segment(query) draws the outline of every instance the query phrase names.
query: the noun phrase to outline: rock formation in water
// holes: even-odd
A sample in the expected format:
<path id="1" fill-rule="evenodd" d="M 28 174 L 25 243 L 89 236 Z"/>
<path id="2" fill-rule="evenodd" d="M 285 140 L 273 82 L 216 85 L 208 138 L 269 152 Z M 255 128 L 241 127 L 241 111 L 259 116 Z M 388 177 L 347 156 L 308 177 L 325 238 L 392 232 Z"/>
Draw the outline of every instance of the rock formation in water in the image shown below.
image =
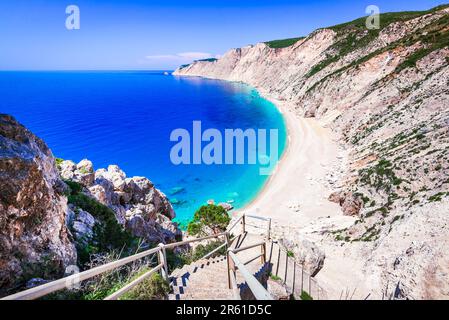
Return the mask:
<path id="1" fill-rule="evenodd" d="M 350 228 L 328 236 L 345 243 L 350 251 L 360 247 L 360 241 L 364 244 L 358 255 L 365 263 L 362 271 L 372 279 L 367 283 L 376 293 L 376 297 L 385 297 L 395 286 L 400 297 L 417 298 L 448 298 L 449 246 L 449 161 L 449 7 L 443 6 L 424 12 L 389 13 L 381 15 L 381 29 L 367 31 L 364 18 L 333 27 L 318 30 L 292 44 L 287 41 L 277 41 L 231 50 L 216 61 L 199 61 L 175 70 L 174 75 L 195 76 L 245 82 L 255 87 L 264 95 L 287 103 L 301 117 L 314 117 L 332 130 L 345 153 L 346 164 L 336 174 L 338 180 L 329 199 L 340 204 L 344 214 L 358 217 L 357 223 Z"/>
<path id="2" fill-rule="evenodd" d="M 70 161 L 55 160 L 50 150 L 44 142 L 8 115 L 0 115 L 0 296 L 20 288 L 29 280 L 33 283 L 40 283 L 63 276 L 67 266 L 79 264 L 82 259 L 88 261 L 90 254 L 101 254 L 109 250 L 127 251 L 126 245 L 135 243 L 138 237 L 146 245 L 174 242 L 182 238 L 182 232 L 172 220 L 176 214 L 167 198 L 147 178 L 141 177 L 126 178 L 125 173 L 117 166 L 112 165 L 105 169 L 94 171 L 91 161 L 84 160 L 77 164 Z"/>

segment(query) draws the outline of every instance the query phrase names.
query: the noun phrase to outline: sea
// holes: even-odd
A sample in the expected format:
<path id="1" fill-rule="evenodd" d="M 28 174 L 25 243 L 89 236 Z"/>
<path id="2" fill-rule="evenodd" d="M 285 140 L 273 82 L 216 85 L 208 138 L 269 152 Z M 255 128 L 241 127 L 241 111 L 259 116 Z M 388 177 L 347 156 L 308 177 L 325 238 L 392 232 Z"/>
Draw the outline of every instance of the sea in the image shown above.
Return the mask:
<path id="1" fill-rule="evenodd" d="M 193 136 L 193 121 L 201 121 L 201 129 L 216 129 L 224 135 L 225 129 L 277 129 L 278 135 L 277 157 L 281 157 L 286 145 L 286 128 L 283 116 L 273 104 L 262 97 L 254 88 L 242 83 L 213 80 L 196 77 L 176 77 L 165 71 L 34 71 L 0 72 L 0 113 L 10 114 L 48 144 L 55 157 L 76 162 L 86 158 L 93 162 L 95 169 L 104 168 L 111 164 L 116 164 L 129 176 L 146 176 L 169 198 L 177 215 L 176 220 L 184 227 L 192 218 L 197 209 L 212 199 L 215 203 L 226 202 L 238 210 L 254 200 L 270 176 L 261 174 L 259 162 L 251 164 L 247 161 L 243 164 L 174 164 L 169 154 L 176 143 L 169 138 L 175 129 L 185 129 Z"/>

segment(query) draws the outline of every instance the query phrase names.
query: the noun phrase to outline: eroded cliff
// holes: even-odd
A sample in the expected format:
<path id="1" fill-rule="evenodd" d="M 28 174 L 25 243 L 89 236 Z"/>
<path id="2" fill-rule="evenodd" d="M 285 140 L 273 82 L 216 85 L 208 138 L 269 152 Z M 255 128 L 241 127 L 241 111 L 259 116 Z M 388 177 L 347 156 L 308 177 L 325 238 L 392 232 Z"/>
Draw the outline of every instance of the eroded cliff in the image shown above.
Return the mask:
<path id="1" fill-rule="evenodd" d="M 449 9 L 444 6 L 424 12 L 390 13 L 381 15 L 381 29 L 367 31 L 364 18 L 334 27 L 321 29 L 287 47 L 272 49 L 269 42 L 231 50 L 218 60 L 210 62 L 200 61 L 176 70 L 174 75 L 196 76 L 233 81 L 242 81 L 255 87 L 264 95 L 283 102 L 300 117 L 313 117 L 332 130 L 346 156 L 340 174 L 335 172 L 337 183 L 332 184 L 333 191 L 328 198 L 342 206 L 342 214 L 357 216 L 356 223 L 349 228 L 331 231 L 323 236 L 342 244 L 348 254 L 356 254 L 363 263 L 362 272 L 367 276 L 366 285 L 371 290 L 372 297 L 449 298 L 449 285 L 443 280 L 448 271 L 449 221 L 448 211 L 449 169 L 448 157 L 449 143 Z"/>

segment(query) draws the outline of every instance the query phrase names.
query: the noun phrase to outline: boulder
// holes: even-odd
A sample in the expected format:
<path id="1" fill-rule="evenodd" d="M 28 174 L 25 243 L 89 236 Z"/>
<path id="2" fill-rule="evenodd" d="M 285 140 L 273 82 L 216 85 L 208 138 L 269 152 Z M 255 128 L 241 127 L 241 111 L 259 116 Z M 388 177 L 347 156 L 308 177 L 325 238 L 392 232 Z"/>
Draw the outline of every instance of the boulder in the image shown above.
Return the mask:
<path id="1" fill-rule="evenodd" d="M 302 265 L 305 271 L 309 273 L 312 277 L 316 275 L 322 268 L 324 264 L 325 257 L 325 253 L 314 243 L 306 239 L 300 238 L 294 239 L 296 240 L 281 239 L 279 243 L 289 251 L 293 252 L 294 259 L 301 265 Z"/>
<path id="2" fill-rule="evenodd" d="M 76 169 L 76 165 L 73 161 L 67 160 L 65 161 L 64 161 L 60 164 L 59 169 L 60 176 L 64 179 L 68 180 L 72 180 L 74 176 L 74 173 Z"/>
<path id="3" fill-rule="evenodd" d="M 126 226 L 129 231 L 134 235 L 138 237 L 145 238 L 147 237 L 148 233 L 147 223 L 145 221 L 141 215 L 137 214 L 135 214 L 127 220 Z"/>
<path id="4" fill-rule="evenodd" d="M 93 229 L 96 222 L 94 217 L 89 213 L 80 209 L 76 214 L 73 222 L 71 227 L 73 231 L 74 236 L 77 241 L 82 243 L 87 244 L 88 241 L 92 239 L 93 235 Z"/>
<path id="5" fill-rule="evenodd" d="M 74 173 L 74 177 L 71 179 L 81 184 L 86 187 L 89 187 L 93 185 L 95 178 L 95 174 L 93 168 L 92 162 L 86 159 L 84 159 L 77 164 L 76 169 Z"/>
<path id="6" fill-rule="evenodd" d="M 88 188 L 91 197 L 95 198 L 97 201 L 105 205 L 110 205 L 111 203 L 111 194 L 107 194 L 107 193 L 105 189 L 102 185 L 94 185 Z"/>
<path id="7" fill-rule="evenodd" d="M 92 162 L 86 159 L 85 159 L 76 164 L 70 160 L 66 160 L 62 162 L 59 166 L 59 173 L 61 177 L 66 180 L 74 181 L 79 183 L 86 187 L 89 187 L 93 185 L 95 178 L 95 174 L 93 168 Z"/>
<path id="8" fill-rule="evenodd" d="M 344 215 L 351 216 L 358 216 L 363 206 L 363 202 L 361 198 L 355 195 L 351 192 L 334 192 L 329 196 L 328 200 L 335 203 L 338 203 L 341 207 Z"/>
<path id="9" fill-rule="evenodd" d="M 275 300 L 290 300 L 290 295 L 285 287 L 280 281 L 276 281 L 271 279 L 268 279 L 267 284 L 267 289 L 270 294 L 273 298 Z"/>
<path id="10" fill-rule="evenodd" d="M 164 236 L 164 241 L 168 243 L 177 241 L 182 238 L 183 234 L 177 223 L 172 221 L 167 217 L 162 215 L 158 215 L 157 220 L 156 220 L 161 228 L 163 232 Z"/>
<path id="11" fill-rule="evenodd" d="M 109 165 L 108 167 L 108 171 L 109 179 L 112 183 L 115 191 L 123 191 L 125 188 L 126 182 L 125 184 L 126 174 L 116 165 Z"/>

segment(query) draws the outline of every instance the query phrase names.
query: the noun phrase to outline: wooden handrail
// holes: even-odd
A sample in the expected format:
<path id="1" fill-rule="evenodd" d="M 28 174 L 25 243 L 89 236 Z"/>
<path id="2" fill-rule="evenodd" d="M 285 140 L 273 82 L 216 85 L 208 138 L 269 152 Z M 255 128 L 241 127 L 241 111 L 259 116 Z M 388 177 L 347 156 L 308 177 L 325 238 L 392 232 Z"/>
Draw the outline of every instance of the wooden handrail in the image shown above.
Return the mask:
<path id="1" fill-rule="evenodd" d="M 225 236 L 227 241 L 222 245 L 203 257 L 205 259 L 226 245 L 229 247 L 232 242 L 240 236 L 239 235 L 229 240 L 230 231 L 242 220 L 243 233 L 245 230 L 245 216 L 270 222 L 268 229 L 268 239 L 270 233 L 271 219 L 244 214 L 236 220 L 232 226 L 225 232 L 219 234 L 168 244 L 160 244 L 159 246 L 125 258 L 115 261 L 63 278 L 2 298 L 0 300 L 30 300 L 39 298 L 49 294 L 69 287 L 75 284 L 112 270 L 137 260 L 157 253 L 159 258 L 159 265 L 134 281 L 107 298 L 110 300 L 119 297 L 117 294 L 122 294 L 132 288 L 131 285 L 135 286 L 138 280 L 143 281 L 149 274 L 160 270 L 164 278 L 168 280 L 168 270 L 166 250 L 175 248 L 184 245 L 192 243 Z M 262 244 L 257 244 L 235 250 L 234 253 L 249 249 Z M 235 256 L 233 252 L 230 253 Z"/>
<path id="2" fill-rule="evenodd" d="M 243 219 L 244 215 L 241 216 L 234 222 L 232 226 L 227 228 L 228 233 L 229 232 Z"/>
<path id="3" fill-rule="evenodd" d="M 251 215 L 244 213 L 232 226 L 232 227 L 228 229 L 228 231 L 232 228 L 236 226 L 239 221 L 242 220 L 242 231 L 244 234 L 246 230 L 246 226 L 248 226 L 263 229 L 264 227 L 254 225 L 246 223 L 246 218 L 249 218 L 256 219 L 268 222 L 266 234 L 266 238 L 268 241 L 271 237 L 271 226 L 272 222 L 271 218 L 262 217 L 253 215 Z"/>
<path id="4" fill-rule="evenodd" d="M 264 254 L 262 253 L 260 254 L 259 254 L 249 259 L 245 262 L 244 261 L 243 265 L 246 265 L 263 256 Z"/>
<path id="5" fill-rule="evenodd" d="M 234 273 L 231 273 L 230 277 L 230 281 L 233 293 L 233 296 L 234 300 L 241 300 L 240 292 L 238 288 L 236 276 Z"/>
<path id="6" fill-rule="evenodd" d="M 300 268 L 301 272 L 301 284 L 300 291 L 305 291 L 311 296 L 315 299 L 319 300 L 319 292 L 323 290 L 316 279 L 312 276 L 310 272 L 305 271 L 303 266 Z M 293 259 L 294 267 L 293 267 L 295 270 L 296 266 L 296 261 L 292 258 L 288 256 L 288 250 L 280 245 L 278 241 L 273 241 L 273 244 L 277 244 L 277 246 L 279 250 L 277 267 L 276 271 L 276 275 L 278 274 L 279 270 L 280 257 L 280 253 L 283 252 L 284 253 L 286 258 L 286 262 L 285 264 L 286 268 L 284 276 L 284 279 L 288 278 L 287 277 L 288 260 Z M 313 294 L 311 287 L 312 282 L 316 288 L 317 294 L 316 298 Z M 305 283 L 309 286 L 305 287 L 304 286 L 304 280 L 305 276 L 309 280 Z"/>
<path id="7" fill-rule="evenodd" d="M 75 283 L 79 283 L 93 277 L 112 270 L 155 253 L 159 253 L 163 250 L 170 249 L 183 245 L 195 242 L 202 241 L 226 235 L 226 232 L 215 235 L 193 239 L 165 245 L 161 245 L 155 248 L 150 249 L 134 255 L 117 260 L 95 268 L 50 282 L 3 298 L 1 300 L 31 300 L 36 299 L 66 288 Z M 164 278 L 168 278 L 166 260 L 165 254 L 163 254 L 165 261 L 161 262 L 165 265 L 161 268 L 164 272 Z"/>
<path id="8" fill-rule="evenodd" d="M 243 251 L 254 248 L 255 247 L 261 246 L 265 244 L 265 242 L 263 241 L 261 242 L 260 242 L 250 245 L 244 247 L 236 248 L 238 249 L 234 249 L 230 250 L 234 253 L 237 253 Z"/>
<path id="9" fill-rule="evenodd" d="M 161 248 L 157 247 L 131 256 L 96 267 L 92 269 L 50 282 L 6 297 L 5 297 L 0 300 L 31 300 L 36 299 L 66 288 L 74 284 L 91 278 L 98 275 L 112 270 L 134 261 L 158 252 Z"/>
<path id="10" fill-rule="evenodd" d="M 257 219 L 266 221 L 270 221 L 271 219 L 272 218 L 268 218 L 257 216 L 245 214 L 246 216 L 247 217 Z"/>
<path id="11" fill-rule="evenodd" d="M 202 241 L 210 239 L 217 238 L 221 236 L 225 236 L 226 234 L 226 232 L 225 232 L 218 234 L 204 237 L 200 238 L 197 238 L 179 242 L 168 244 L 164 245 L 165 249 L 172 249 L 182 245 L 185 245 L 190 243 Z"/>
<path id="12" fill-rule="evenodd" d="M 229 258 L 232 259 L 235 266 L 243 276 L 248 286 L 253 294 L 257 300 L 273 300 L 270 294 L 254 276 L 251 272 L 249 272 L 245 265 L 240 262 L 235 253 L 234 253 L 229 249 L 228 254 Z M 232 275 L 231 277 L 231 284 L 232 282 Z M 234 287 L 231 289 L 235 289 Z"/>

